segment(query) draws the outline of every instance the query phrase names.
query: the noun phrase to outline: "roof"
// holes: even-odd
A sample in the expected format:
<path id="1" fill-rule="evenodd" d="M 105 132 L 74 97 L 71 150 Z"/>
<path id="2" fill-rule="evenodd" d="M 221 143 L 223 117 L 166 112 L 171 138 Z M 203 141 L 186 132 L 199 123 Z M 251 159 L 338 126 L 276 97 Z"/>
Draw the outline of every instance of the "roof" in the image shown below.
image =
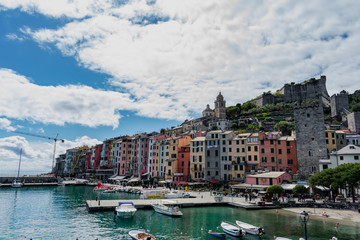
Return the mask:
<path id="1" fill-rule="evenodd" d="M 350 144 L 346 146 L 336 152 L 335 153 L 335 154 L 340 155 L 348 155 L 359 154 L 360 156 L 360 147 L 359 147 L 355 145 Z"/>
<path id="2" fill-rule="evenodd" d="M 191 142 L 196 141 L 205 141 L 206 138 L 204 137 L 197 137 L 193 139 L 192 138 Z"/>
<path id="3" fill-rule="evenodd" d="M 232 185 L 229 187 L 239 189 L 254 189 L 263 190 L 271 186 L 269 185 L 263 185 L 249 184 L 244 183 L 240 184 Z"/>
<path id="4" fill-rule="evenodd" d="M 286 173 L 287 172 L 266 172 L 268 173 L 264 173 L 252 175 L 247 175 L 247 177 L 252 178 L 277 178 Z"/>

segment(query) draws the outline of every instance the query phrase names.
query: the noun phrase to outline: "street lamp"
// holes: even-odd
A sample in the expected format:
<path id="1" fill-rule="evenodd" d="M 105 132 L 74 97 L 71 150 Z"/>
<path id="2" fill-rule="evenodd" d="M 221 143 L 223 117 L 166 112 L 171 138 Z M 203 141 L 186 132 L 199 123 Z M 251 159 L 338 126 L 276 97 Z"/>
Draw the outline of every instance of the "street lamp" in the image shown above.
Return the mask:
<path id="1" fill-rule="evenodd" d="M 300 213 L 300 217 L 302 221 L 304 224 L 304 230 L 305 240 L 307 240 L 307 223 L 309 219 L 309 214 L 305 211 L 304 211 Z"/>

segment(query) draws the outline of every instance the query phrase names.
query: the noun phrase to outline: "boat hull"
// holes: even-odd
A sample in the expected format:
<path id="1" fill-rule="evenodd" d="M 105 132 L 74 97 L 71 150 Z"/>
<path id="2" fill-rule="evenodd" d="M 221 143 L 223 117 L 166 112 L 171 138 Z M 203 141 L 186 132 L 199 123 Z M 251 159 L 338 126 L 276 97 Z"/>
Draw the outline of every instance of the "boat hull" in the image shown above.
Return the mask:
<path id="1" fill-rule="evenodd" d="M 247 223 L 239 221 L 236 221 L 236 225 L 242 229 L 242 230 L 247 231 L 245 232 L 252 235 L 256 235 L 260 236 L 264 234 L 265 234 L 265 232 L 261 227 L 257 227 Z"/>
<path id="2" fill-rule="evenodd" d="M 181 217 L 183 215 L 181 211 L 177 208 L 173 208 L 159 205 L 160 204 L 152 204 L 152 206 L 156 212 L 162 214 L 174 217 Z"/>
<path id="3" fill-rule="evenodd" d="M 222 233 L 209 231 L 208 234 L 214 236 L 214 237 L 223 238 L 226 236 L 226 233 Z"/>
<path id="4" fill-rule="evenodd" d="M 129 232 L 130 237 L 134 240 L 156 240 L 156 238 L 152 235 L 143 231 L 137 230 L 133 230 Z"/>

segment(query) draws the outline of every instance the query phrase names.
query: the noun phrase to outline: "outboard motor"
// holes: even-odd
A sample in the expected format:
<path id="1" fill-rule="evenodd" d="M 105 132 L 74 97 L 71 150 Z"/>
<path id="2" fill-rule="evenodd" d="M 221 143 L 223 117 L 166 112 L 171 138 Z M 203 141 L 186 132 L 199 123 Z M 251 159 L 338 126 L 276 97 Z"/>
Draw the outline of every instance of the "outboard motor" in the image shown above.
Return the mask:
<path id="1" fill-rule="evenodd" d="M 258 230 L 259 234 L 259 236 L 261 236 L 265 234 L 265 233 L 264 229 L 260 227 Z"/>

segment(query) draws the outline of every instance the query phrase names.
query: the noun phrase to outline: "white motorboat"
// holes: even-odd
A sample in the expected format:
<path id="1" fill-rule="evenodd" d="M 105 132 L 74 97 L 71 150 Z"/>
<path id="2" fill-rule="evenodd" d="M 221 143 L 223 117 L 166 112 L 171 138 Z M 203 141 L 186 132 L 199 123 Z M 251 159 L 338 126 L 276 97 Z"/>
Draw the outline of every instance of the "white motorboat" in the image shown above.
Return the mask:
<path id="1" fill-rule="evenodd" d="M 162 201 L 162 203 L 157 203 L 151 204 L 155 211 L 162 214 L 171 216 L 178 217 L 182 216 L 183 214 L 179 209 L 176 202 L 174 201 Z"/>
<path id="2" fill-rule="evenodd" d="M 266 233 L 265 232 L 264 229 L 260 227 L 257 227 L 253 225 L 240 221 L 236 221 L 236 225 L 240 227 L 240 228 L 244 230 L 249 234 L 261 236 Z"/>
<path id="3" fill-rule="evenodd" d="M 133 217 L 137 210 L 134 205 L 133 202 L 119 202 L 117 207 L 115 209 L 116 215 L 119 217 L 125 218 L 129 218 Z"/>
<path id="4" fill-rule="evenodd" d="M 19 180 L 16 179 L 12 182 L 11 187 L 16 188 L 21 188 L 23 185 L 23 183 Z"/>
<path id="5" fill-rule="evenodd" d="M 17 178 L 12 182 L 11 187 L 16 188 L 20 188 L 24 185 L 23 184 L 19 179 L 20 170 L 21 162 L 22 149 L 20 149 L 20 153 L 19 164 Z"/>
<path id="6" fill-rule="evenodd" d="M 278 237 L 274 236 L 274 240 L 292 240 L 290 238 L 280 237 Z"/>
<path id="7" fill-rule="evenodd" d="M 229 223 L 223 222 L 222 221 L 221 226 L 224 232 L 232 236 L 238 237 L 240 236 L 244 236 L 246 234 L 245 231 L 238 227 Z"/>
<path id="8" fill-rule="evenodd" d="M 156 240 L 156 238 L 152 235 L 148 233 L 144 232 L 146 231 L 137 230 L 133 230 L 129 232 L 129 234 L 133 240 Z"/>

